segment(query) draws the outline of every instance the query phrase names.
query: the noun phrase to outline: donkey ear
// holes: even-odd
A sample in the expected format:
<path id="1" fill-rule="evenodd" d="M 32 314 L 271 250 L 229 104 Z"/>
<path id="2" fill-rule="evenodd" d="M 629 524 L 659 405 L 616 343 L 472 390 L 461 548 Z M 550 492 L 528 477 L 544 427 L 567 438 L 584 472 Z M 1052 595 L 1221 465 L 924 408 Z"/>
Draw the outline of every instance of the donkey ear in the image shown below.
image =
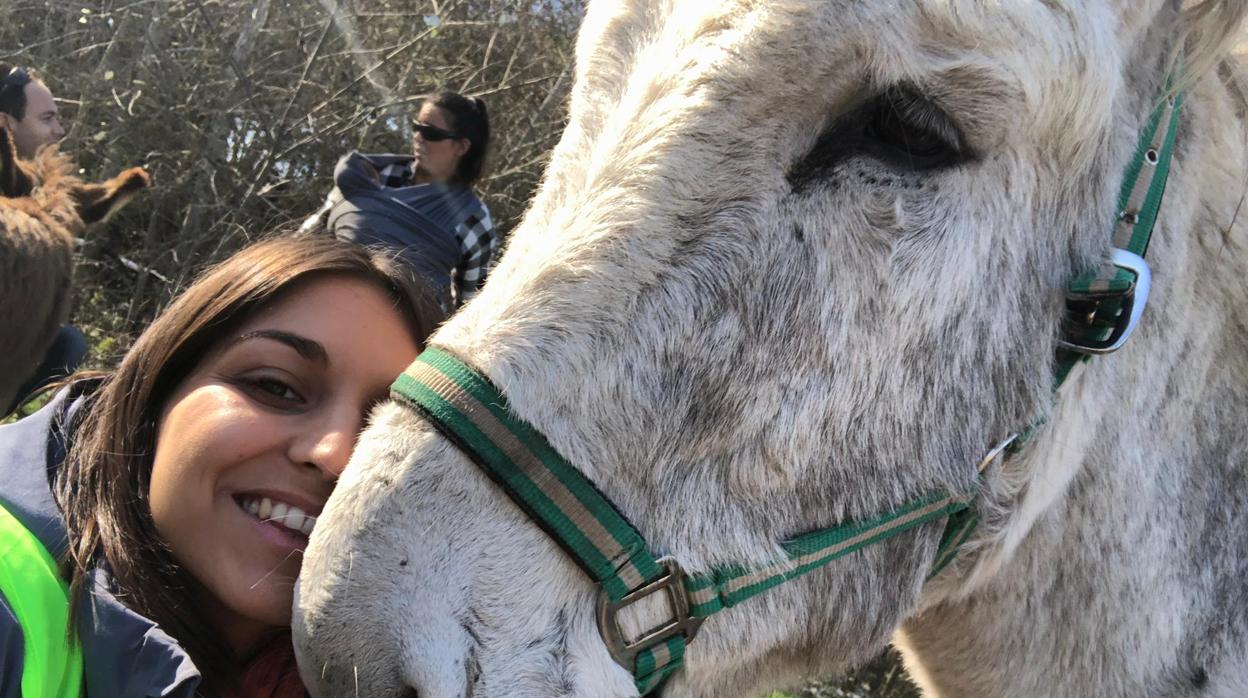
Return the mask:
<path id="1" fill-rule="evenodd" d="M 7 128 L 0 124 L 0 196 L 14 198 L 28 195 L 33 189 L 33 182 L 18 161 L 15 142 Z"/>
<path id="2" fill-rule="evenodd" d="M 78 209 L 83 222 L 89 224 L 105 220 L 127 203 L 141 190 L 149 186 L 150 178 L 146 171 L 141 168 L 135 167 L 127 170 L 107 181 L 95 184 L 82 185 L 75 193 L 78 203 Z"/>

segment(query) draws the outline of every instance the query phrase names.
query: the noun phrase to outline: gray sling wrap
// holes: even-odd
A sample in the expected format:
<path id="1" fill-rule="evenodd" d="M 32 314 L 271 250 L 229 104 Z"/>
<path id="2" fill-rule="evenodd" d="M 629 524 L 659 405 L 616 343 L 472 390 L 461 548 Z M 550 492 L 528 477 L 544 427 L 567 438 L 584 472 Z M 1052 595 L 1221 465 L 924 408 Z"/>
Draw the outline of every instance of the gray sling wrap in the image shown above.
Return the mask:
<path id="1" fill-rule="evenodd" d="M 335 170 L 335 188 L 330 196 L 332 204 L 326 222 L 328 230 L 338 238 L 369 246 L 380 246 L 395 250 L 400 258 L 424 277 L 445 307 L 450 305 L 451 270 L 460 265 L 462 251 L 455 229 L 474 213 L 484 209 L 483 205 L 469 188 L 447 183 L 434 183 L 397 187 L 384 186 L 380 173 L 388 165 L 410 162 L 413 156 L 388 154 L 370 155 L 354 152 L 340 159 Z"/>

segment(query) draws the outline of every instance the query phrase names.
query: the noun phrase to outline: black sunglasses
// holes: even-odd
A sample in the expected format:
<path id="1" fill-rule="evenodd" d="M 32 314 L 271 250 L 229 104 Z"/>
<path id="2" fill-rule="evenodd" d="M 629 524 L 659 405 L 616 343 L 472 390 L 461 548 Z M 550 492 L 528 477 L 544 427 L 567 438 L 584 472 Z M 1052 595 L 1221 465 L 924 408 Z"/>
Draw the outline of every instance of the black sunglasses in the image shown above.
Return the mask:
<path id="1" fill-rule="evenodd" d="M 414 120 L 412 126 L 414 132 L 420 134 L 424 140 L 433 142 L 451 139 L 458 139 L 459 135 L 454 132 L 450 131 L 428 124 Z"/>

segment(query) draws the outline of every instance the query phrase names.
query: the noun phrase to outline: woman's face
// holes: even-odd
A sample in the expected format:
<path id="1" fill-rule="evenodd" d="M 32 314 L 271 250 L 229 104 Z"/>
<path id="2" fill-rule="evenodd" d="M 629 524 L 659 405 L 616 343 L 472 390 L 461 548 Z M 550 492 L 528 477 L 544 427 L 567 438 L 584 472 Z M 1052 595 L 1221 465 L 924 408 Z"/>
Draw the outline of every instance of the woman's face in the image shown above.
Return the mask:
<path id="1" fill-rule="evenodd" d="M 308 534 L 348 460 L 369 408 L 387 396 L 389 385 L 417 355 L 418 347 L 392 301 L 373 284 L 345 276 L 309 280 L 262 310 L 211 351 L 174 392 L 162 409 L 151 476 L 150 505 L 156 529 L 177 559 L 199 583 L 206 617 L 220 620 L 218 628 L 237 653 L 246 654 L 275 626 L 289 625 L 293 589 Z"/>
<path id="2" fill-rule="evenodd" d="M 470 140 L 463 138 L 453 138 L 434 141 L 426 139 L 417 131 L 413 137 L 413 153 L 415 157 L 415 179 L 417 183 L 442 182 L 449 180 L 454 176 L 460 159 L 470 148 Z M 445 131 L 454 131 L 450 115 L 444 110 L 429 103 L 425 103 L 417 114 L 416 122 L 436 127 Z"/>

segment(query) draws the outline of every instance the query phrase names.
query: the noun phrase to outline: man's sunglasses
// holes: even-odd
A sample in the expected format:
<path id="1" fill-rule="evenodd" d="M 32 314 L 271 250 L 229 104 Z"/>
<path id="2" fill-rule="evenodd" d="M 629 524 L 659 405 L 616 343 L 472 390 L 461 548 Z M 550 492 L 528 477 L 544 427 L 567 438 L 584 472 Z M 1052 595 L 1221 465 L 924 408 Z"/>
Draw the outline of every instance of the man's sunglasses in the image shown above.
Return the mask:
<path id="1" fill-rule="evenodd" d="M 420 134 L 424 140 L 433 142 L 451 139 L 458 139 L 459 135 L 454 132 L 450 131 L 428 124 L 418 121 L 413 121 L 412 127 L 414 132 Z"/>

